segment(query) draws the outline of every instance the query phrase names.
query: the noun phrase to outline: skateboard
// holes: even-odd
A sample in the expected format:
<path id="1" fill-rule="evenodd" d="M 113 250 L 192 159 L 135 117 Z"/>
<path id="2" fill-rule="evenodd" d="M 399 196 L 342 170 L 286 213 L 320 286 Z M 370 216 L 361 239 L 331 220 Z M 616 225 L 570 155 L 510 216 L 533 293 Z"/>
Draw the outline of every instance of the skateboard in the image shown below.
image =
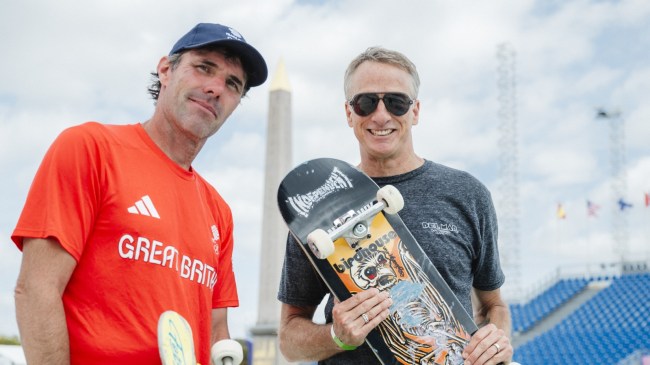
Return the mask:
<path id="1" fill-rule="evenodd" d="M 179 313 L 172 311 L 164 311 L 159 318 L 157 330 L 158 334 L 158 344 L 162 365 L 199 365 L 196 360 L 192 331 L 188 322 Z M 243 352 L 240 344 L 236 341 L 227 339 L 219 341 L 212 346 L 211 351 L 211 356 L 212 360 L 215 365 L 239 365 L 243 358 Z"/>
<path id="2" fill-rule="evenodd" d="M 346 162 L 327 157 L 304 162 L 288 173 L 279 186 L 277 199 L 281 214 L 293 236 L 333 295 L 342 301 L 357 293 L 374 287 L 390 292 L 394 304 L 390 308 L 390 316 L 369 334 L 365 340 L 382 364 L 463 364 L 462 351 L 477 328 L 475 324 L 398 215 L 404 204 L 400 192 L 390 184 L 381 188 L 365 174 Z"/>

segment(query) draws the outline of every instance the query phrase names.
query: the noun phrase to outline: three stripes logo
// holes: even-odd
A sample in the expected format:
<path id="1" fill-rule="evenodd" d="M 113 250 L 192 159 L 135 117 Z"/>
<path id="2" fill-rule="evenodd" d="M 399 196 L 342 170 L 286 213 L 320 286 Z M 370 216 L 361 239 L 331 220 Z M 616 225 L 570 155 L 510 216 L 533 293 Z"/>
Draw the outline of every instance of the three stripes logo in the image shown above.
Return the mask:
<path id="1" fill-rule="evenodd" d="M 135 205 L 128 208 L 128 213 L 134 214 L 148 216 L 160 219 L 160 217 L 151 199 L 148 195 L 144 195 L 140 200 L 136 201 Z"/>

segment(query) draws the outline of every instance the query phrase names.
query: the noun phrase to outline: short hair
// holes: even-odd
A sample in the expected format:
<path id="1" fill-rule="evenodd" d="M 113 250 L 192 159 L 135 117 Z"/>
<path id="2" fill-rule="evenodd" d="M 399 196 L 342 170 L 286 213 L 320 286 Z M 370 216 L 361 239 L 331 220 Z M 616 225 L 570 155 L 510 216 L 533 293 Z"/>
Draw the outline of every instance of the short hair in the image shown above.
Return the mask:
<path id="1" fill-rule="evenodd" d="M 360 65 L 365 62 L 369 61 L 387 64 L 397 67 L 405 71 L 411 76 L 414 95 L 410 96 L 417 99 L 420 83 L 419 76 L 416 67 L 413 62 L 408 59 L 405 55 L 399 52 L 376 46 L 368 48 L 351 61 L 345 73 L 344 80 L 344 91 L 346 99 L 350 98 L 354 95 L 349 95 L 351 84 L 351 77 Z"/>
<path id="2" fill-rule="evenodd" d="M 209 46 L 195 49 L 195 50 L 209 52 L 216 52 L 221 54 L 229 61 L 235 62 L 237 64 L 243 65 L 238 54 L 225 47 L 221 46 L 213 47 Z M 157 72 L 151 72 L 152 80 L 147 90 L 154 102 L 158 100 L 159 94 L 162 86 Z M 181 62 L 182 55 L 189 50 L 188 50 L 170 55 L 168 60 L 170 64 L 171 69 L 175 70 Z M 246 80 L 242 95 L 243 98 L 251 88 Z M 248 73 L 245 68 L 244 70 L 248 80 Z"/>

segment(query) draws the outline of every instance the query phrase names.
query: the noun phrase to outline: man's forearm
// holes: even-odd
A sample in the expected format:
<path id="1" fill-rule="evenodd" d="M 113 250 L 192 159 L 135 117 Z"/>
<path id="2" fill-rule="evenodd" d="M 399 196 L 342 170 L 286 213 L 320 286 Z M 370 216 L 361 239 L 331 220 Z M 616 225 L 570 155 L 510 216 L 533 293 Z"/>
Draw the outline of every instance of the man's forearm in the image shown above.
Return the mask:
<path id="1" fill-rule="evenodd" d="M 212 309 L 212 333 L 211 344 L 214 344 L 219 341 L 225 339 L 229 339 L 230 336 L 227 319 L 227 308 L 218 308 L 216 309 Z"/>
<path id="2" fill-rule="evenodd" d="M 474 319 L 478 326 L 481 327 L 490 323 L 494 324 L 497 328 L 502 329 L 509 338 L 511 334 L 511 320 L 509 308 L 506 302 L 502 300 L 499 291 L 488 292 L 475 290 L 472 294 L 472 300 L 475 308 Z"/>
<path id="3" fill-rule="evenodd" d="M 66 365 L 70 363 L 69 339 L 65 314 L 60 296 L 56 293 L 35 295 L 27 294 L 19 284 L 15 291 L 16 315 L 23 349 L 28 364 L 33 365 L 47 364 Z"/>
<path id="4" fill-rule="evenodd" d="M 310 361 L 316 361 L 328 358 L 342 351 L 333 341 L 330 332 L 331 324 L 322 325 L 314 323 L 312 320 L 300 317 L 294 317 L 282 325 L 280 331 L 280 348 L 282 353 L 289 362 Z"/>
<path id="5" fill-rule="evenodd" d="M 509 310 L 507 306 L 497 305 L 490 308 L 485 315 L 484 320 L 484 324 L 490 323 L 494 324 L 496 327 L 502 329 L 507 337 L 511 339 L 511 320 Z"/>
<path id="6" fill-rule="evenodd" d="M 69 364 L 70 358 L 69 336 L 62 299 L 63 293 L 76 264 L 76 260 L 69 254 L 53 239 L 31 239 L 25 238 L 23 244 L 23 257 L 15 291 L 16 315 L 27 363 L 31 365 L 50 364 Z"/>

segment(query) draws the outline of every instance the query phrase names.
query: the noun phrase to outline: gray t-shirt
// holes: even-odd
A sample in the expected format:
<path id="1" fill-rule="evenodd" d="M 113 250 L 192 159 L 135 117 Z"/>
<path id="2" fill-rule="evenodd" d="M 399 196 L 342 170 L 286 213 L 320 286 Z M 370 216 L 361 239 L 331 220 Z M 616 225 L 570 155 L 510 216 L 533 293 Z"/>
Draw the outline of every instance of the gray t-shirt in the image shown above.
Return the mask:
<path id="1" fill-rule="evenodd" d="M 497 243 L 497 220 L 490 193 L 485 186 L 470 174 L 426 160 L 423 166 L 405 174 L 389 177 L 373 178 L 380 187 L 389 184 L 395 186 L 403 196 L 405 204 L 399 215 L 469 314 L 472 314 L 471 287 L 486 291 L 495 290 L 503 285 L 505 278 L 500 266 Z M 291 235 L 288 239 L 278 298 L 282 303 L 298 306 L 317 306 L 329 291 Z M 366 344 L 354 351 L 348 351 L 318 363 L 323 364 L 373 364 L 379 362 Z M 333 301 L 331 296 L 325 308 L 325 319 L 329 324 L 332 320 Z"/>

